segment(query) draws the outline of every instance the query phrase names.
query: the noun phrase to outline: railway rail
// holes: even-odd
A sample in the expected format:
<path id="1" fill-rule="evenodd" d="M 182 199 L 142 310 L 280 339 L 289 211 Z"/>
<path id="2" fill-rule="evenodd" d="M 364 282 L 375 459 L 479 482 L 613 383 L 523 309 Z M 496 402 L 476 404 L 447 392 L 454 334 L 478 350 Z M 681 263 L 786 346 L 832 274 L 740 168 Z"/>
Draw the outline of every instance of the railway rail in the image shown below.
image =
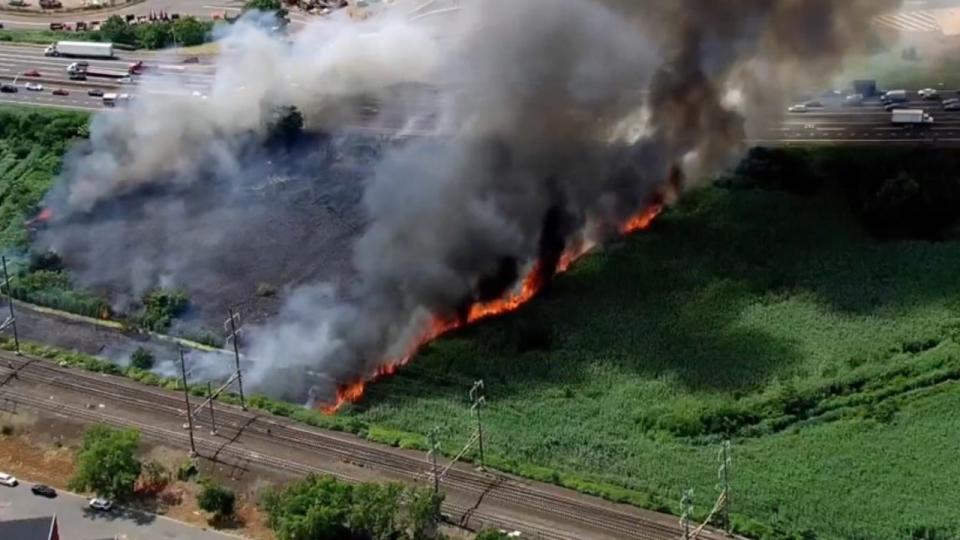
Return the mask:
<path id="1" fill-rule="evenodd" d="M 676 539 L 681 534 L 678 526 L 545 491 L 507 476 L 452 467 L 444 477 L 443 484 L 446 488 L 475 496 L 495 499 L 519 509 L 526 508 L 545 516 L 555 516 L 567 521 L 573 520 L 589 528 L 617 538 L 634 538 L 640 540 Z M 233 406 L 216 403 L 217 429 L 232 431 L 232 436 L 252 436 L 295 449 L 321 453 L 345 462 L 386 472 L 411 482 L 423 481 L 429 466 L 427 462 L 386 448 L 378 449 L 341 437 L 302 427 L 281 419 L 243 411 Z M 44 360 L 20 357 L 4 353 L 0 357 L 17 372 L 17 377 L 23 381 L 70 389 L 93 397 L 118 402 L 143 410 L 180 418 L 185 417 L 186 409 L 178 393 L 145 386 L 123 378 L 63 368 Z M 249 460 L 284 471 L 302 475 L 318 469 L 253 452 L 196 436 L 197 449 Z M 571 537 L 548 531 L 532 531 L 530 524 L 511 524 L 501 516 L 483 516 L 478 511 L 445 505 L 444 512 L 449 515 L 469 516 L 472 520 L 525 530 L 546 539 Z M 155 434 L 161 428 L 137 426 L 147 435 L 154 434 L 165 441 L 173 439 L 183 445 L 187 444 L 187 434 L 168 430 Z M 80 418 L 90 419 L 101 414 L 84 411 Z M 3 388 L 0 397 L 9 396 L 13 389 Z M 8 368 L 2 368 L 0 377 L 11 375 Z M 31 406 L 41 406 L 34 398 Z M 44 402 L 45 408 L 50 409 L 52 404 Z M 18 400 L 26 395 L 19 391 Z"/>

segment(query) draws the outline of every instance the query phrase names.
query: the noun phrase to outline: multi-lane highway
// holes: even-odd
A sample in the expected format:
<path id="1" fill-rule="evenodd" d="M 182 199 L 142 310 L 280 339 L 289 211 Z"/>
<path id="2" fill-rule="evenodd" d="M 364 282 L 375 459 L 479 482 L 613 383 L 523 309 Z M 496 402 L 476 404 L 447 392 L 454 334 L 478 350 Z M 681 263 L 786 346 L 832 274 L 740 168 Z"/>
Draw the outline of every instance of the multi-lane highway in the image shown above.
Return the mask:
<path id="1" fill-rule="evenodd" d="M 41 13 L 32 11 L 5 9 L 0 12 L 0 20 L 6 28 L 34 30 L 48 28 L 51 22 L 68 23 L 102 21 L 112 15 L 122 15 L 146 16 L 163 12 L 170 14 L 178 13 L 182 16 L 191 16 L 201 19 L 211 19 L 214 14 L 225 14 L 232 17 L 240 13 L 245 2 L 241 0 L 148 0 L 131 4 L 97 10 L 70 13 L 58 12 Z M 291 12 L 289 18 L 292 25 L 302 25 L 310 21 L 313 17 L 303 13 Z"/>
<path id="2" fill-rule="evenodd" d="M 142 61 L 146 67 L 141 76 L 134 76 L 127 84 L 114 79 L 91 76 L 84 81 L 69 80 L 65 67 L 76 60 L 64 58 L 44 57 L 42 48 L 37 46 L 0 44 L 0 83 L 18 86 L 18 93 L 0 93 L 0 103 L 27 104 L 31 105 L 89 110 L 98 110 L 102 108 L 102 98 L 87 95 L 89 90 L 96 89 L 106 92 L 135 93 L 141 90 L 141 79 L 157 72 L 175 75 L 185 90 L 204 92 L 210 87 L 214 68 L 207 64 L 184 64 L 180 58 L 170 53 L 128 53 L 120 51 L 117 60 L 87 60 L 91 70 L 100 69 L 124 70 L 132 63 Z M 44 86 L 43 91 L 28 91 L 25 86 L 27 82 L 37 82 Z M 60 96 L 51 94 L 54 89 L 65 89 L 70 95 Z M 40 73 L 40 77 L 30 77 L 23 74 L 34 70 Z"/>
<path id="3" fill-rule="evenodd" d="M 142 84 L 153 72 L 173 76 L 184 92 L 207 93 L 212 83 L 215 67 L 208 63 L 191 64 L 183 62 L 183 57 L 170 52 L 120 52 L 116 60 L 88 60 L 91 69 L 101 68 L 124 69 L 133 62 L 142 61 L 147 66 L 142 75 L 133 77 L 128 83 L 106 78 L 90 77 L 85 81 L 70 81 L 65 69 L 73 59 L 43 57 L 42 47 L 26 45 L 2 44 L 0 48 L 0 83 L 13 84 L 19 88 L 18 93 L 0 93 L 0 103 L 30 105 L 96 111 L 104 108 L 101 97 L 87 95 L 91 89 L 111 92 L 135 94 L 150 91 L 150 84 Z M 932 125 L 920 128 L 891 125 L 891 112 L 885 111 L 878 100 L 869 101 L 860 106 L 850 107 L 826 103 L 826 107 L 811 108 L 802 113 L 789 113 L 752 131 L 749 142 L 755 144 L 910 144 L 960 145 L 960 112 L 945 111 L 939 101 L 923 101 L 916 94 L 906 106 L 927 110 L 935 120 Z M 416 99 L 416 105 L 401 112 L 389 107 L 367 106 L 355 120 L 348 123 L 351 129 L 376 135 L 435 136 L 436 103 L 437 95 L 425 89 L 422 99 Z M 28 91 L 25 87 L 26 82 L 38 82 L 45 87 L 41 92 Z M 960 97 L 956 91 L 941 91 L 942 98 Z M 64 89 L 70 93 L 65 96 L 52 95 L 53 89 Z M 23 74 L 35 70 L 40 73 L 40 77 L 28 77 Z"/>

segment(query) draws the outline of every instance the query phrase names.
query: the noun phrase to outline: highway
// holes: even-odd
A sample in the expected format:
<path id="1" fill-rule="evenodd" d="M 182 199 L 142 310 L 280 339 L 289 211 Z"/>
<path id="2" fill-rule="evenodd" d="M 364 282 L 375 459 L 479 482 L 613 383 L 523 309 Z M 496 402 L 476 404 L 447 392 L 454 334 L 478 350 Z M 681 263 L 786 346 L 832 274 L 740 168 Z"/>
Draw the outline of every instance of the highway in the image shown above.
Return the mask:
<path id="1" fill-rule="evenodd" d="M 244 2 L 240 0 L 150 0 L 129 5 L 123 5 L 113 8 L 105 8 L 93 11 L 66 13 L 56 12 L 43 13 L 22 11 L 6 8 L 0 11 L 0 20 L 6 28 L 35 30 L 48 28 L 51 22 L 69 23 L 103 21 L 112 15 L 125 15 L 147 16 L 151 13 L 164 12 L 170 14 L 178 13 L 182 16 L 193 16 L 199 19 L 211 19 L 214 13 L 225 13 L 230 16 L 235 16 L 241 12 Z M 303 13 L 291 12 L 289 18 L 292 25 L 296 26 L 306 24 L 315 17 Z"/>

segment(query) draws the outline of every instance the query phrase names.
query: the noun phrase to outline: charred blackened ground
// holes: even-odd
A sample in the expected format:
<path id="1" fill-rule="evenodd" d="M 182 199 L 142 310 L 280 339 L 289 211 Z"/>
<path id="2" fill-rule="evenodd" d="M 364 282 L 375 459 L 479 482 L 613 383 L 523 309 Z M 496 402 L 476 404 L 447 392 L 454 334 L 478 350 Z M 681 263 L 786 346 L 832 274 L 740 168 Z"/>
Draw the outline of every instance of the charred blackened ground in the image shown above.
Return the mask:
<path id="1" fill-rule="evenodd" d="M 57 251 L 77 277 L 110 299 L 116 312 L 128 313 L 139 308 L 139 297 L 155 287 L 183 288 L 188 292 L 192 306 L 182 325 L 217 329 L 223 321 L 228 307 L 240 310 L 245 322 L 261 322 L 279 310 L 286 288 L 320 280 L 350 283 L 350 246 L 366 221 L 359 201 L 373 161 L 382 151 L 382 143 L 369 137 L 303 133 L 289 149 L 249 143 L 240 164 L 246 172 L 242 182 L 217 170 L 199 170 L 205 181 L 184 185 L 157 181 L 125 195 L 97 203 L 89 212 L 54 217 L 36 237 L 35 247 Z"/>

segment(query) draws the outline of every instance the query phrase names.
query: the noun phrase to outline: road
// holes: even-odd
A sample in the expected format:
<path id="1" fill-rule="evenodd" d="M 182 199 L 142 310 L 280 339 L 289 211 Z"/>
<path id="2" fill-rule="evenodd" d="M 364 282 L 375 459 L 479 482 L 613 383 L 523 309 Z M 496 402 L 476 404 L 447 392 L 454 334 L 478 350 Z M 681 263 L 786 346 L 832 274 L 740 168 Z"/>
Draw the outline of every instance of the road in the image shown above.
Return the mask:
<path id="1" fill-rule="evenodd" d="M 80 21 L 102 21 L 112 15 L 125 15 L 146 16 L 152 13 L 164 12 L 170 14 L 178 13 L 182 16 L 193 16 L 199 19 L 211 19 L 214 13 L 225 13 L 230 16 L 235 16 L 241 12 L 244 2 L 240 0 L 149 0 L 131 5 L 86 12 L 64 13 L 49 12 L 45 13 L 17 11 L 9 8 L 0 11 L 0 20 L 6 28 L 34 30 L 48 28 L 51 22 L 74 23 Z M 306 24 L 315 18 L 305 13 L 292 12 L 289 17 L 294 26 Z"/>
<path id="2" fill-rule="evenodd" d="M 17 94 L 0 93 L 0 103 L 30 105 L 92 111 L 104 110 L 101 98 L 88 96 L 87 92 L 94 88 L 109 92 L 137 93 L 150 91 L 151 84 L 143 79 L 151 76 L 151 72 L 174 76 L 175 85 L 186 92 L 208 92 L 213 80 L 215 66 L 208 64 L 183 64 L 181 58 L 170 52 L 119 52 L 116 60 L 89 60 L 91 68 L 125 69 L 131 62 L 142 61 L 151 67 L 131 83 L 123 84 L 111 79 L 89 77 L 87 81 L 69 81 L 65 68 L 73 59 L 44 57 L 40 46 L 0 44 L 0 82 L 10 83 L 15 81 L 20 90 Z M 754 145 L 831 144 L 929 144 L 960 146 L 960 112 L 944 112 L 939 102 L 923 101 L 914 93 L 908 106 L 929 110 L 937 122 L 927 129 L 912 129 L 890 125 L 890 116 L 876 100 L 857 107 L 842 107 L 838 104 L 801 113 L 790 113 L 755 132 L 748 142 Z M 436 111 L 435 96 L 425 90 L 423 99 L 418 99 L 410 116 L 381 113 L 376 107 L 368 107 L 345 129 L 381 136 L 422 136 L 443 135 L 435 130 Z M 43 92 L 27 92 L 23 85 L 30 81 L 40 82 L 45 87 Z M 22 76 L 24 72 L 35 69 L 40 72 L 41 77 L 35 79 Z M 69 96 L 55 96 L 50 93 L 56 88 L 63 88 L 69 92 Z M 942 93 L 946 97 L 959 95 L 952 91 Z"/>
<path id="3" fill-rule="evenodd" d="M 528 537 L 544 540 L 675 540 L 680 534 L 677 518 L 614 503 L 542 483 L 521 479 L 495 471 L 478 471 L 469 465 L 459 463 L 447 468 L 441 482 L 446 498 L 443 509 L 449 521 L 475 528 L 484 525 L 524 531 Z M 427 486 L 429 461 L 422 452 L 382 446 L 348 434 L 310 427 L 284 418 L 217 403 L 216 408 L 217 434 L 210 433 L 206 410 L 196 416 L 194 435 L 198 456 L 243 472 L 254 467 L 297 478 L 313 472 L 331 474 L 350 481 L 391 480 Z M 0 407 L 10 412 L 25 408 L 83 423 L 96 422 L 139 429 L 143 438 L 181 449 L 189 448 L 182 393 L 143 386 L 127 379 L 60 367 L 51 362 L 4 353 L 0 353 Z M 707 531 L 701 538 L 715 540 L 721 537 Z M 440 458 L 438 466 L 446 468 L 448 461 Z"/>
<path id="4" fill-rule="evenodd" d="M 50 499 L 33 495 L 30 491 L 31 483 L 21 478 L 19 486 L 12 488 L 0 485 L 0 521 L 5 520 L 57 515 L 61 537 L 84 539 L 118 537 L 130 540 L 163 540 L 178 539 L 205 540 L 235 540 L 236 537 L 198 528 L 167 518 L 138 510 L 118 508 L 108 513 L 95 512 L 86 508 L 87 499 L 75 494 L 58 491 L 58 497 Z"/>

